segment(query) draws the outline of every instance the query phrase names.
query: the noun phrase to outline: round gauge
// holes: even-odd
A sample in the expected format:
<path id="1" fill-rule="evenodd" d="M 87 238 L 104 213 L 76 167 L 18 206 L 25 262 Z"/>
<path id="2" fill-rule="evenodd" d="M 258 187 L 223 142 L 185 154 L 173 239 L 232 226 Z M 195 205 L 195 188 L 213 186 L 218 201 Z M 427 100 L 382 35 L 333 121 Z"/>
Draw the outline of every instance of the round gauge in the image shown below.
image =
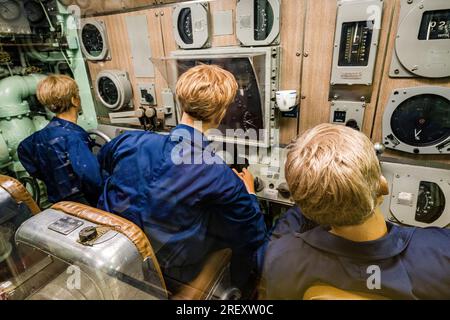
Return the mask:
<path id="1" fill-rule="evenodd" d="M 432 223 L 442 216 L 445 209 L 445 196 L 441 188 L 435 183 L 425 181 L 421 181 L 419 188 L 417 204 L 416 209 L 415 220 L 420 222 L 427 223 Z"/>
<path id="2" fill-rule="evenodd" d="M 21 7 L 19 2 L 15 0 L 0 0 L 0 17 L 4 19 L 4 20 L 11 21 L 18 19 L 21 15 Z"/>
<path id="3" fill-rule="evenodd" d="M 393 134 L 402 142 L 415 147 L 424 147 L 436 144 L 446 139 L 450 136 L 450 101 L 442 96 L 431 94 L 421 94 L 408 99 L 402 102 L 393 112 L 390 122 Z"/>
<path id="4" fill-rule="evenodd" d="M 182 40 L 185 44 L 193 44 L 193 37 L 192 18 L 191 9 L 189 8 L 183 8 L 180 12 L 178 19 L 178 31 L 180 36 Z"/>
<path id="5" fill-rule="evenodd" d="M 98 81 L 98 91 L 102 99 L 106 104 L 111 105 L 116 105 L 119 99 L 119 93 L 115 83 L 108 77 L 103 76 L 105 77 L 101 77 Z"/>
<path id="6" fill-rule="evenodd" d="M 32 23 L 37 23 L 41 21 L 45 18 L 45 14 L 43 11 L 42 6 L 38 3 L 34 1 L 29 1 L 24 4 L 24 7 L 27 19 Z"/>
<path id="7" fill-rule="evenodd" d="M 88 60 L 97 61 L 106 59 L 108 52 L 107 39 L 106 32 L 103 25 L 101 21 L 91 21 L 89 22 L 85 22 L 82 26 L 80 34 L 82 51 Z"/>

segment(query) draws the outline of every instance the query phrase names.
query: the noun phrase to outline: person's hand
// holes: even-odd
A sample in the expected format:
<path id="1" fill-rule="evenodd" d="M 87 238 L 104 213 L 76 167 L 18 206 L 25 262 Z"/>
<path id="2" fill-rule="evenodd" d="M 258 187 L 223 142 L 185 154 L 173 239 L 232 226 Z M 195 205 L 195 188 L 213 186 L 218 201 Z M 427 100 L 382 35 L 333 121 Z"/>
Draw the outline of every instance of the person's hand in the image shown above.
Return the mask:
<path id="1" fill-rule="evenodd" d="M 254 184 L 254 178 L 250 171 L 245 168 L 244 168 L 242 172 L 238 173 L 236 169 L 233 169 L 233 170 L 238 177 L 243 181 L 249 194 L 256 194 Z"/>

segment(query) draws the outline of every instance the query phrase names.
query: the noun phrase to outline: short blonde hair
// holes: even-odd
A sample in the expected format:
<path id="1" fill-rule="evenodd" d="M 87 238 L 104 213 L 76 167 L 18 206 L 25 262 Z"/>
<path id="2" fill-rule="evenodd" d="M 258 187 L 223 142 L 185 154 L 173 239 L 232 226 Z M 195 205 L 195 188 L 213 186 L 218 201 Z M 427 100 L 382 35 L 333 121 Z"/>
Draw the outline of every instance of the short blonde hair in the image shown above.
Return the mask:
<path id="1" fill-rule="evenodd" d="M 376 209 L 380 186 L 381 169 L 372 143 L 364 134 L 349 127 L 327 124 L 321 124 L 307 131 L 290 145 L 285 169 L 287 182 L 294 199 L 306 216 L 320 225 L 337 226 L 343 226 L 358 225 L 364 222 Z"/>
<path id="2" fill-rule="evenodd" d="M 37 89 L 37 97 L 40 103 L 48 108 L 52 112 L 57 114 L 67 111 L 73 107 L 72 98 L 79 98 L 79 89 L 77 84 L 71 77 L 64 75 L 50 75 L 39 82 Z"/>
<path id="3" fill-rule="evenodd" d="M 176 90 L 177 99 L 179 100 L 182 110 L 188 114 L 196 120 L 214 123 L 220 123 L 224 116 L 229 106 L 231 105 L 235 98 L 238 86 L 235 77 L 229 72 L 216 65 L 199 65 L 190 69 L 181 75 L 177 83 Z"/>

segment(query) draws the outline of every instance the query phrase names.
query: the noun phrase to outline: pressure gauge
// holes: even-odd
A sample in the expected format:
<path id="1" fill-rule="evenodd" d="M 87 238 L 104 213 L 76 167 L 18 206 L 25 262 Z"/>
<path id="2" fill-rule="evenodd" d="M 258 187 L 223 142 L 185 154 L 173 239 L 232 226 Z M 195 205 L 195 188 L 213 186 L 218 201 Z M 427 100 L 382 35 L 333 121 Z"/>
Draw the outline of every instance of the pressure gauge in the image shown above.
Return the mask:
<path id="1" fill-rule="evenodd" d="M 421 181 L 419 187 L 417 203 L 416 208 L 415 220 L 424 223 L 432 223 L 441 217 L 444 212 L 446 203 L 444 194 L 442 190 L 438 184 L 431 182 L 425 181 Z"/>
<path id="2" fill-rule="evenodd" d="M 132 96 L 132 88 L 127 73 L 122 71 L 116 70 L 105 70 L 98 74 L 95 87 L 97 96 L 101 103 L 107 108 L 113 111 L 117 111 L 129 106 Z"/>
<path id="3" fill-rule="evenodd" d="M 209 22 L 208 3 L 192 3 L 190 4 L 180 4 L 175 7 L 173 13 L 172 18 L 175 40 L 178 46 L 183 49 L 205 48 L 209 46 L 210 31 L 209 30 Z"/>
<path id="4" fill-rule="evenodd" d="M 237 37 L 244 46 L 260 46 L 275 44 L 279 42 L 280 21 L 280 4 L 279 0 L 239 0 L 236 9 L 236 29 Z"/>
<path id="5" fill-rule="evenodd" d="M 432 87 L 419 87 L 417 88 L 398 89 L 391 95 L 390 102 L 386 109 L 383 120 L 383 132 L 385 145 L 389 148 L 413 153 L 434 154 L 450 154 L 450 89 L 446 88 Z"/>
<path id="6" fill-rule="evenodd" d="M 13 21 L 17 19 L 21 16 L 21 6 L 19 2 L 15 0 L 0 0 L 0 17 L 5 20 L 8 21 Z"/>
<path id="7" fill-rule="evenodd" d="M 110 59 L 109 53 L 108 42 L 105 25 L 102 21 L 91 20 L 83 22 L 80 33 L 81 43 L 81 47 L 84 54 L 88 60 L 93 61 L 99 61 L 103 60 Z"/>

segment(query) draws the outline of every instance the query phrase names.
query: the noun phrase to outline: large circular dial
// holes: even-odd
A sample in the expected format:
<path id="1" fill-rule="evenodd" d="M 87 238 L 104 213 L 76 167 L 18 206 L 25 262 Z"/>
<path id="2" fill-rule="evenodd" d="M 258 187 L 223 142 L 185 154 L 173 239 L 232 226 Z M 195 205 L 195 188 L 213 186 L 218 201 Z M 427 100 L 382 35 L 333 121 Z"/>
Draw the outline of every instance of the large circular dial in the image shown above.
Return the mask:
<path id="1" fill-rule="evenodd" d="M 434 145 L 444 140 L 450 136 L 450 101 L 442 96 L 431 94 L 418 95 L 406 100 L 398 106 L 391 116 L 391 125 L 392 131 L 397 138 L 402 142 L 412 146 L 423 147 Z"/>
<path id="2" fill-rule="evenodd" d="M 108 104 L 109 105 L 113 105 L 117 104 L 119 97 L 119 93 L 116 84 L 108 77 L 102 77 L 99 79 L 98 86 L 98 90 L 100 95 L 104 102 Z"/>
<path id="3" fill-rule="evenodd" d="M 88 23 L 83 27 L 81 36 L 84 47 L 86 51 L 90 56 L 97 57 L 101 55 L 104 50 L 104 41 L 103 36 L 99 29 L 93 24 Z"/>
<path id="4" fill-rule="evenodd" d="M 254 2 L 255 8 L 254 13 L 255 17 L 254 28 L 254 40 L 265 40 L 269 35 L 272 29 L 274 22 L 274 15 L 272 7 L 267 0 L 255 0 Z"/>
<path id="5" fill-rule="evenodd" d="M 4 20 L 11 21 L 18 19 L 21 15 L 21 7 L 19 2 L 15 0 L 0 0 L 0 17 L 4 19 Z"/>
<path id="6" fill-rule="evenodd" d="M 445 209 L 445 196 L 441 188 L 436 184 L 431 182 L 421 181 L 418 194 L 417 206 L 416 209 L 415 220 L 420 222 L 427 223 L 432 223 L 442 216 Z"/>
<path id="7" fill-rule="evenodd" d="M 181 38 L 184 43 L 189 44 L 193 44 L 193 35 L 192 18 L 191 9 L 189 8 L 183 8 L 180 12 L 180 14 L 178 18 L 178 31 Z"/>

